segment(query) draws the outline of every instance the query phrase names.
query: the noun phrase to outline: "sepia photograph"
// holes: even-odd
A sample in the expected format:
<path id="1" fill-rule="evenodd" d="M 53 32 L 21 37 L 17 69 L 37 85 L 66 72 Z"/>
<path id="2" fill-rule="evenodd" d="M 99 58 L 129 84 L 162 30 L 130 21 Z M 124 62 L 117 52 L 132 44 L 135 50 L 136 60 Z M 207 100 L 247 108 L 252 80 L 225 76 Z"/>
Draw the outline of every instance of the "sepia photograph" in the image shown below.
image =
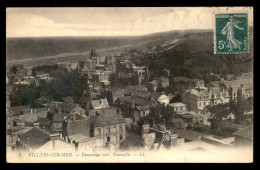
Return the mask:
<path id="1" fill-rule="evenodd" d="M 6 163 L 13 163 L 252 163 L 254 151 L 253 147 L 254 111 L 253 105 L 254 97 L 253 46 L 254 38 L 253 7 L 244 7 L 239 7 L 58 7 L 30 7 L 6 7 Z"/>

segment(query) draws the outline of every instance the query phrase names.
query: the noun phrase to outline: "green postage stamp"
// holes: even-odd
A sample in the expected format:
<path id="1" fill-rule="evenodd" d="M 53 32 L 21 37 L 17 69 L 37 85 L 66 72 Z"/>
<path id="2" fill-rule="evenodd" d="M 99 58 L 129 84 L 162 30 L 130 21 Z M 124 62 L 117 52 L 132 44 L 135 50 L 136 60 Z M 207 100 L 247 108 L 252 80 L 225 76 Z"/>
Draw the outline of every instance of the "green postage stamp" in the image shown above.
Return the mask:
<path id="1" fill-rule="evenodd" d="M 243 53 L 247 53 L 249 48 L 248 43 L 249 39 L 248 38 L 248 14 L 246 13 L 217 13 L 218 14 L 215 14 L 214 30 L 215 28 L 214 37 L 214 44 L 215 54 L 226 54 Z"/>

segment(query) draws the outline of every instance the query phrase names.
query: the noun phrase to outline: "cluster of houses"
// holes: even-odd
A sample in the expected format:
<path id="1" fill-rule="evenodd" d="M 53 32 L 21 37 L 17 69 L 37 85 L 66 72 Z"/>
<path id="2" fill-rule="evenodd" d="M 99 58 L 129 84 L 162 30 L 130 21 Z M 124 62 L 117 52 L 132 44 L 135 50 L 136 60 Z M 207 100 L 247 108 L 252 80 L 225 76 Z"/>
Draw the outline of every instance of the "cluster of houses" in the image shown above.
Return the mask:
<path id="1" fill-rule="evenodd" d="M 11 73 L 6 75 L 6 83 L 9 84 L 12 78 L 12 84 L 21 85 L 29 85 L 34 84 L 37 86 L 43 81 L 46 83 L 50 83 L 54 78 L 50 76 L 50 74 L 42 72 L 43 71 L 36 71 L 34 76 L 32 72 L 32 67 L 24 67 L 21 65 L 17 65 L 16 69 L 17 69 L 16 73 Z"/>
<path id="2" fill-rule="evenodd" d="M 126 138 L 126 133 L 125 120 L 122 116 L 120 110 L 110 106 L 104 101 L 91 101 L 91 108 L 88 112 L 79 106 L 79 104 L 74 104 L 72 97 L 64 97 L 64 102 L 59 102 L 51 101 L 43 97 L 40 98 L 35 101 L 42 108 L 33 108 L 29 106 L 21 106 L 11 107 L 7 109 L 7 124 L 8 146 L 14 150 L 20 150 L 18 149 L 34 151 L 43 149 L 48 142 L 56 143 L 55 146 L 59 147 L 57 143 L 61 143 L 74 149 L 74 151 L 80 150 L 93 151 L 99 148 L 104 149 L 108 149 L 114 147 L 118 147 Z"/>
<path id="3" fill-rule="evenodd" d="M 176 148 L 176 146 L 186 148 L 193 146 L 190 150 L 201 148 L 211 151 L 211 145 L 214 147 L 229 147 L 234 145 L 234 143 L 241 145 L 252 141 L 252 136 L 243 136 L 241 132 L 235 133 L 232 139 L 221 140 L 215 138 L 210 135 L 190 130 L 186 130 L 187 123 L 193 123 L 200 122 L 207 126 L 211 126 L 209 120 L 212 115 L 204 109 L 209 105 L 225 104 L 240 97 L 247 98 L 253 95 L 252 78 L 249 78 L 250 75 L 244 75 L 234 80 L 222 80 L 215 82 L 211 82 L 212 87 L 204 87 L 204 80 L 185 78 L 187 77 L 174 77 L 173 82 L 169 83 L 170 71 L 166 69 L 163 70 L 165 74 L 150 81 L 150 72 L 146 66 L 136 66 L 133 59 L 138 55 L 134 52 L 126 52 L 110 56 L 102 57 L 93 49 L 88 57 L 86 56 L 81 67 L 76 63 L 60 62 L 58 66 L 70 70 L 75 70 L 78 66 L 78 70 L 81 75 L 88 75 L 89 80 L 88 84 L 90 96 L 90 100 L 87 104 L 87 110 L 81 108 L 79 104 L 75 103 L 71 96 L 64 97 L 63 101 L 59 102 L 43 97 L 36 100 L 33 105 L 11 107 L 7 104 L 7 146 L 14 150 L 23 149 L 37 151 L 46 149 L 53 150 L 57 150 L 72 149 L 76 151 L 95 151 L 98 149 L 116 149 L 120 148 L 135 149 L 156 150 Z M 175 124 L 175 129 L 166 129 L 166 125 L 156 124 L 151 125 L 145 124 L 142 127 L 142 136 L 131 133 L 132 128 L 137 126 L 140 119 L 150 114 L 152 108 L 158 105 L 163 105 L 166 107 L 172 107 L 174 111 L 179 117 L 172 120 L 168 120 Z M 40 71 L 36 73 L 36 77 L 32 77 L 31 68 L 25 67 L 22 71 L 18 71 L 15 82 L 29 82 L 33 81 L 37 84 L 41 79 L 48 83 L 53 79 L 49 75 Z M 137 74 L 137 85 L 126 86 L 119 88 L 111 87 L 109 78 L 112 73 L 118 74 L 118 77 L 130 78 L 133 74 Z M 176 94 L 166 94 L 163 92 L 157 92 L 159 87 L 165 88 L 170 85 L 174 87 Z M 182 96 L 182 102 L 171 102 L 177 93 Z M 157 53 L 163 52 L 159 45 L 156 49 Z M 247 126 L 246 131 L 251 128 Z M 240 131 L 245 130 L 240 127 Z"/>

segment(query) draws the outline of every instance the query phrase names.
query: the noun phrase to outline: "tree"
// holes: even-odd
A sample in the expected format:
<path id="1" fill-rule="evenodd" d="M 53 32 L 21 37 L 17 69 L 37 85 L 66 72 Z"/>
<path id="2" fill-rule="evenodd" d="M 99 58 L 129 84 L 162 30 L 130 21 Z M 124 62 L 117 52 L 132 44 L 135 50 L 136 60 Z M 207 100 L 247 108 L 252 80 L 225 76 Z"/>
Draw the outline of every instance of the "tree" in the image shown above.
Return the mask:
<path id="1" fill-rule="evenodd" d="M 106 98 L 109 104 L 109 106 L 112 106 L 113 104 L 112 92 L 109 90 L 104 90 L 104 92 L 103 90 L 101 94 L 103 98 Z"/>
<path id="2" fill-rule="evenodd" d="M 217 104 L 219 105 L 210 106 L 212 105 L 207 105 L 206 108 L 210 113 L 220 118 L 225 117 L 230 113 L 230 111 L 229 104 Z"/>
<path id="3" fill-rule="evenodd" d="M 75 102 L 80 104 L 81 106 L 82 107 L 86 109 L 87 108 L 87 104 L 90 99 L 90 96 L 88 84 L 88 76 L 86 75 L 82 76 L 78 73 L 76 73 L 75 82 L 74 94 L 74 98 Z"/>
<path id="4" fill-rule="evenodd" d="M 166 89 L 161 86 L 159 86 L 156 90 L 157 92 L 161 92 L 166 91 L 164 90 Z"/>
<path id="5" fill-rule="evenodd" d="M 10 73 L 15 75 L 17 71 L 17 69 L 15 65 L 13 65 L 10 70 Z"/>
<path id="6" fill-rule="evenodd" d="M 171 99 L 170 103 L 181 102 L 182 100 L 182 96 L 180 94 L 176 94 L 172 100 Z"/>

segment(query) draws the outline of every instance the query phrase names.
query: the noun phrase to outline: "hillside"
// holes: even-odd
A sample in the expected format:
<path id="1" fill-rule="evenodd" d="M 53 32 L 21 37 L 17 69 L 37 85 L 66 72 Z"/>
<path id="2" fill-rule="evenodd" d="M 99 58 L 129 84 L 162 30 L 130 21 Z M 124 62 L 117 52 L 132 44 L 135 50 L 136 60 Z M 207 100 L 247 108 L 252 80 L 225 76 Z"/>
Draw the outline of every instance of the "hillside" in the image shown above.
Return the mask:
<path id="1" fill-rule="evenodd" d="M 198 72 L 209 71 L 216 73 L 223 74 L 233 73 L 238 74 L 241 72 L 245 72 L 252 71 L 252 60 L 246 63 L 234 65 L 226 62 L 222 59 L 223 55 L 214 55 L 213 44 L 213 30 L 186 30 L 184 31 L 173 31 L 150 34 L 142 36 L 128 37 L 56 37 L 34 38 L 8 38 L 6 41 L 6 48 L 7 68 L 14 64 L 22 64 L 36 66 L 34 65 L 51 64 L 62 61 L 77 61 L 83 58 L 84 56 L 89 54 L 90 49 L 96 49 L 96 51 L 102 55 L 112 54 L 110 53 L 120 52 L 134 48 L 141 50 L 145 50 L 149 46 L 163 45 L 171 47 L 159 56 L 160 61 L 156 61 L 157 63 L 153 63 L 154 61 L 150 61 L 157 66 L 159 70 L 164 67 L 175 70 L 174 75 L 183 74 L 190 77 L 193 72 Z M 230 57 L 248 55 L 252 55 L 253 44 L 252 37 L 252 27 L 250 30 L 250 41 L 251 53 L 249 54 L 229 55 Z M 192 64 L 188 68 L 184 69 L 185 60 L 191 60 Z M 139 63 L 148 64 L 150 60 Z M 198 75 L 194 77 L 202 77 Z"/>
<path id="2" fill-rule="evenodd" d="M 149 58 L 137 64 L 142 65 L 146 64 L 148 66 L 154 76 L 161 74 L 160 69 L 167 68 L 171 70 L 171 77 L 180 76 L 203 79 L 207 81 L 212 81 L 212 79 L 206 75 L 208 75 L 211 73 L 219 74 L 220 76 L 225 78 L 227 74 L 234 74 L 238 76 L 242 73 L 247 72 L 253 72 L 253 59 L 246 62 L 233 64 L 235 63 L 226 62 L 225 58 L 249 57 L 253 55 L 253 40 L 252 29 L 250 29 L 250 53 L 238 54 L 228 54 L 226 55 L 222 54 L 214 55 L 213 35 L 213 31 L 201 32 L 190 32 L 180 37 L 180 40 L 177 45 L 173 48 L 169 50 L 165 51 L 159 56 L 155 59 L 151 60 Z"/>

